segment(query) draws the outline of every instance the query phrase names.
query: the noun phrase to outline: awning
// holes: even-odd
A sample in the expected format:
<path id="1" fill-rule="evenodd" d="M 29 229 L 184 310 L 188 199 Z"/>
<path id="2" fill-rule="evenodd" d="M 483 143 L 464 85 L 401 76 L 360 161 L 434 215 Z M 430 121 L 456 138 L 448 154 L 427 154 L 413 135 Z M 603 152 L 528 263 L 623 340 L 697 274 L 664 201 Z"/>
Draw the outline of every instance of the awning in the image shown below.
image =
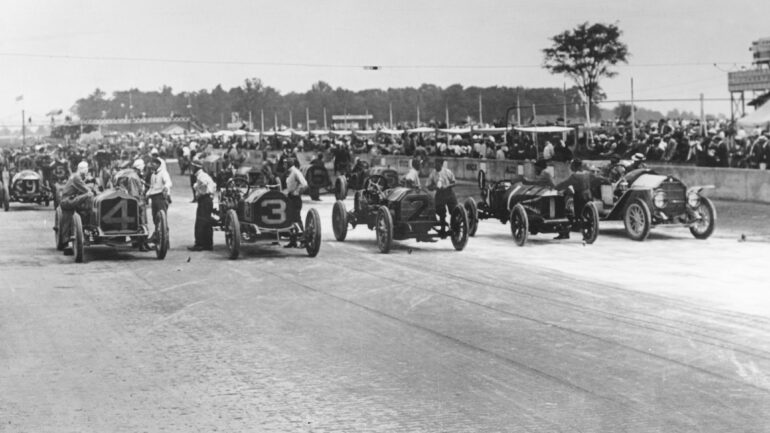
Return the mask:
<path id="1" fill-rule="evenodd" d="M 354 133 L 355 135 L 360 136 L 373 136 L 377 134 L 377 131 L 375 130 L 355 130 Z"/>
<path id="2" fill-rule="evenodd" d="M 458 135 L 467 134 L 471 133 L 471 128 L 469 127 L 464 128 L 454 127 L 456 128 L 440 129 L 438 130 L 439 132 L 454 135 Z M 503 127 L 503 133 L 505 129 Z"/>
<path id="3" fill-rule="evenodd" d="M 436 131 L 436 129 L 435 128 L 425 127 L 419 127 L 417 128 L 408 129 L 409 134 L 410 133 L 431 133 Z"/>
<path id="4" fill-rule="evenodd" d="M 472 133 L 493 134 L 501 134 L 506 132 L 507 128 L 503 127 L 489 127 L 485 128 L 474 128 Z"/>
<path id="5" fill-rule="evenodd" d="M 384 128 L 379 131 L 384 134 L 395 135 L 400 135 L 404 133 L 404 130 L 392 129 Z"/>
<path id="6" fill-rule="evenodd" d="M 764 126 L 770 124 L 770 101 L 764 104 L 753 112 L 746 116 L 742 118 L 737 120 L 737 125 L 744 127 L 757 127 Z"/>
<path id="7" fill-rule="evenodd" d="M 538 127 L 515 127 L 514 129 L 518 131 L 524 132 L 537 133 L 554 133 L 569 132 L 573 131 L 573 128 L 554 126 L 540 126 Z"/>

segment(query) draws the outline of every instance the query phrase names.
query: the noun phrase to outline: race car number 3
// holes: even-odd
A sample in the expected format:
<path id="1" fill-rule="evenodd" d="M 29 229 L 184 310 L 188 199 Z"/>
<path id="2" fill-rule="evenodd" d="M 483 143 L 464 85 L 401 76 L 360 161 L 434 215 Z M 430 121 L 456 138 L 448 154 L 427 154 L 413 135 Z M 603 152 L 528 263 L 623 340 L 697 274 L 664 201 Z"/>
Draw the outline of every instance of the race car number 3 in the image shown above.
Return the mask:
<path id="1" fill-rule="evenodd" d="M 287 207 L 286 201 L 279 199 L 270 199 L 262 201 L 262 207 L 264 211 L 261 217 L 261 221 L 266 224 L 281 224 L 285 222 L 287 217 L 286 211 Z"/>

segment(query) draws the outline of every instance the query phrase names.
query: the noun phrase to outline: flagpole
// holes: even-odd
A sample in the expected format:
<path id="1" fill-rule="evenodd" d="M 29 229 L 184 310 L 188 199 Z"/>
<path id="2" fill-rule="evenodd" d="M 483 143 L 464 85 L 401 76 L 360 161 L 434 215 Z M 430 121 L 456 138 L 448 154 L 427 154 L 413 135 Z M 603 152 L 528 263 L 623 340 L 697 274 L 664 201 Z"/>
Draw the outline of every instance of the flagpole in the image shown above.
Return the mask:
<path id="1" fill-rule="evenodd" d="M 26 138 L 25 115 L 25 111 L 23 108 L 21 112 L 22 128 L 22 145 L 25 146 L 26 144 Z"/>
<path id="2" fill-rule="evenodd" d="M 521 124 L 521 116 L 520 105 L 520 101 L 518 93 L 517 94 L 517 102 L 516 106 L 517 118 L 517 125 L 520 126 Z"/>
<path id="3" fill-rule="evenodd" d="M 392 106 L 392 102 L 389 102 L 389 119 L 390 127 L 392 130 L 393 126 L 393 117 Z"/>
<path id="4" fill-rule="evenodd" d="M 483 124 L 483 120 L 482 103 L 482 96 L 483 95 L 479 94 L 478 103 L 479 101 L 479 123 L 480 125 Z"/>

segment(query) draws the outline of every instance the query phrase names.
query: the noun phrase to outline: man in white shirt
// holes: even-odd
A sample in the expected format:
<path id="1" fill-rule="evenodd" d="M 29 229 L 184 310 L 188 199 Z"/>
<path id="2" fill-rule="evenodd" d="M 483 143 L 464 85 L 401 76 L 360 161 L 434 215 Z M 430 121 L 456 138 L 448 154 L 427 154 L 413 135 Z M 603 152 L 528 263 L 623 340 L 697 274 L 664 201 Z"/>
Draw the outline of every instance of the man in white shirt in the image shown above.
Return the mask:
<path id="1" fill-rule="evenodd" d="M 294 158 L 289 158 L 287 162 L 289 167 L 286 183 L 286 188 L 284 192 L 289 197 L 289 205 L 292 210 L 290 217 L 292 221 L 298 224 L 301 229 L 303 227 L 301 217 L 302 202 L 301 195 L 304 190 L 308 187 L 308 183 L 299 168 L 299 162 Z M 286 247 L 288 248 L 297 246 L 296 237 L 292 236 L 290 242 Z"/>
<path id="2" fill-rule="evenodd" d="M 404 186 L 411 188 L 415 188 L 419 189 L 421 186 L 419 178 L 420 160 L 415 158 L 415 159 L 410 160 L 410 169 L 403 179 Z"/>
<path id="3" fill-rule="evenodd" d="M 155 226 L 155 232 L 152 238 L 156 238 L 157 234 L 158 214 L 161 210 L 167 212 L 170 199 L 170 192 L 172 185 L 171 177 L 163 165 L 160 158 L 155 157 L 150 160 L 149 166 L 151 171 L 149 188 L 146 195 L 151 205 L 151 210 L 153 222 Z"/>

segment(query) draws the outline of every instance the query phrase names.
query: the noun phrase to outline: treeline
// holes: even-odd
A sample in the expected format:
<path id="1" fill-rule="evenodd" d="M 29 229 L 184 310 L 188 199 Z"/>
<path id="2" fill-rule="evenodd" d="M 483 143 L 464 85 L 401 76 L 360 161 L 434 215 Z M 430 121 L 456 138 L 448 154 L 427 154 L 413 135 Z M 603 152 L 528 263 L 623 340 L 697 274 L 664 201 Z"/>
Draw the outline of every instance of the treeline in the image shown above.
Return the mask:
<path id="1" fill-rule="evenodd" d="M 244 85 L 226 90 L 219 84 L 211 90 L 174 93 L 171 87 L 164 86 L 158 91 L 142 91 L 135 89 L 114 92 L 111 96 L 97 88 L 91 95 L 77 101 L 72 111 L 82 119 L 171 116 L 190 116 L 207 128 L 221 127 L 232 120 L 232 113 L 236 113 L 245 122 L 251 113 L 255 128 L 260 128 L 260 111 L 264 112 L 266 130 L 274 126 L 276 115 L 278 125 L 298 127 L 306 123 L 306 108 L 314 128 L 323 127 L 325 108 L 329 127 L 332 122 L 331 115 L 368 113 L 373 115 L 372 123 L 388 124 L 391 106 L 394 124 L 415 124 L 419 106 L 421 123 L 444 124 L 448 110 L 450 123 L 457 125 L 479 122 L 479 97 L 482 105 L 482 119 L 484 123 L 505 125 L 506 109 L 519 103 L 522 123 L 532 120 L 534 103 L 539 122 L 545 116 L 554 117 L 562 115 L 565 97 L 564 91 L 559 88 L 464 87 L 458 84 L 444 88 L 426 83 L 417 88 L 370 89 L 359 91 L 335 88 L 323 81 L 316 82 L 307 92 L 282 94 L 272 87 L 264 85 L 258 78 L 245 79 Z M 566 90 L 567 112 L 568 118 L 582 117 L 584 113 L 577 90 L 573 88 Z M 516 109 L 509 114 L 515 119 Z"/>

